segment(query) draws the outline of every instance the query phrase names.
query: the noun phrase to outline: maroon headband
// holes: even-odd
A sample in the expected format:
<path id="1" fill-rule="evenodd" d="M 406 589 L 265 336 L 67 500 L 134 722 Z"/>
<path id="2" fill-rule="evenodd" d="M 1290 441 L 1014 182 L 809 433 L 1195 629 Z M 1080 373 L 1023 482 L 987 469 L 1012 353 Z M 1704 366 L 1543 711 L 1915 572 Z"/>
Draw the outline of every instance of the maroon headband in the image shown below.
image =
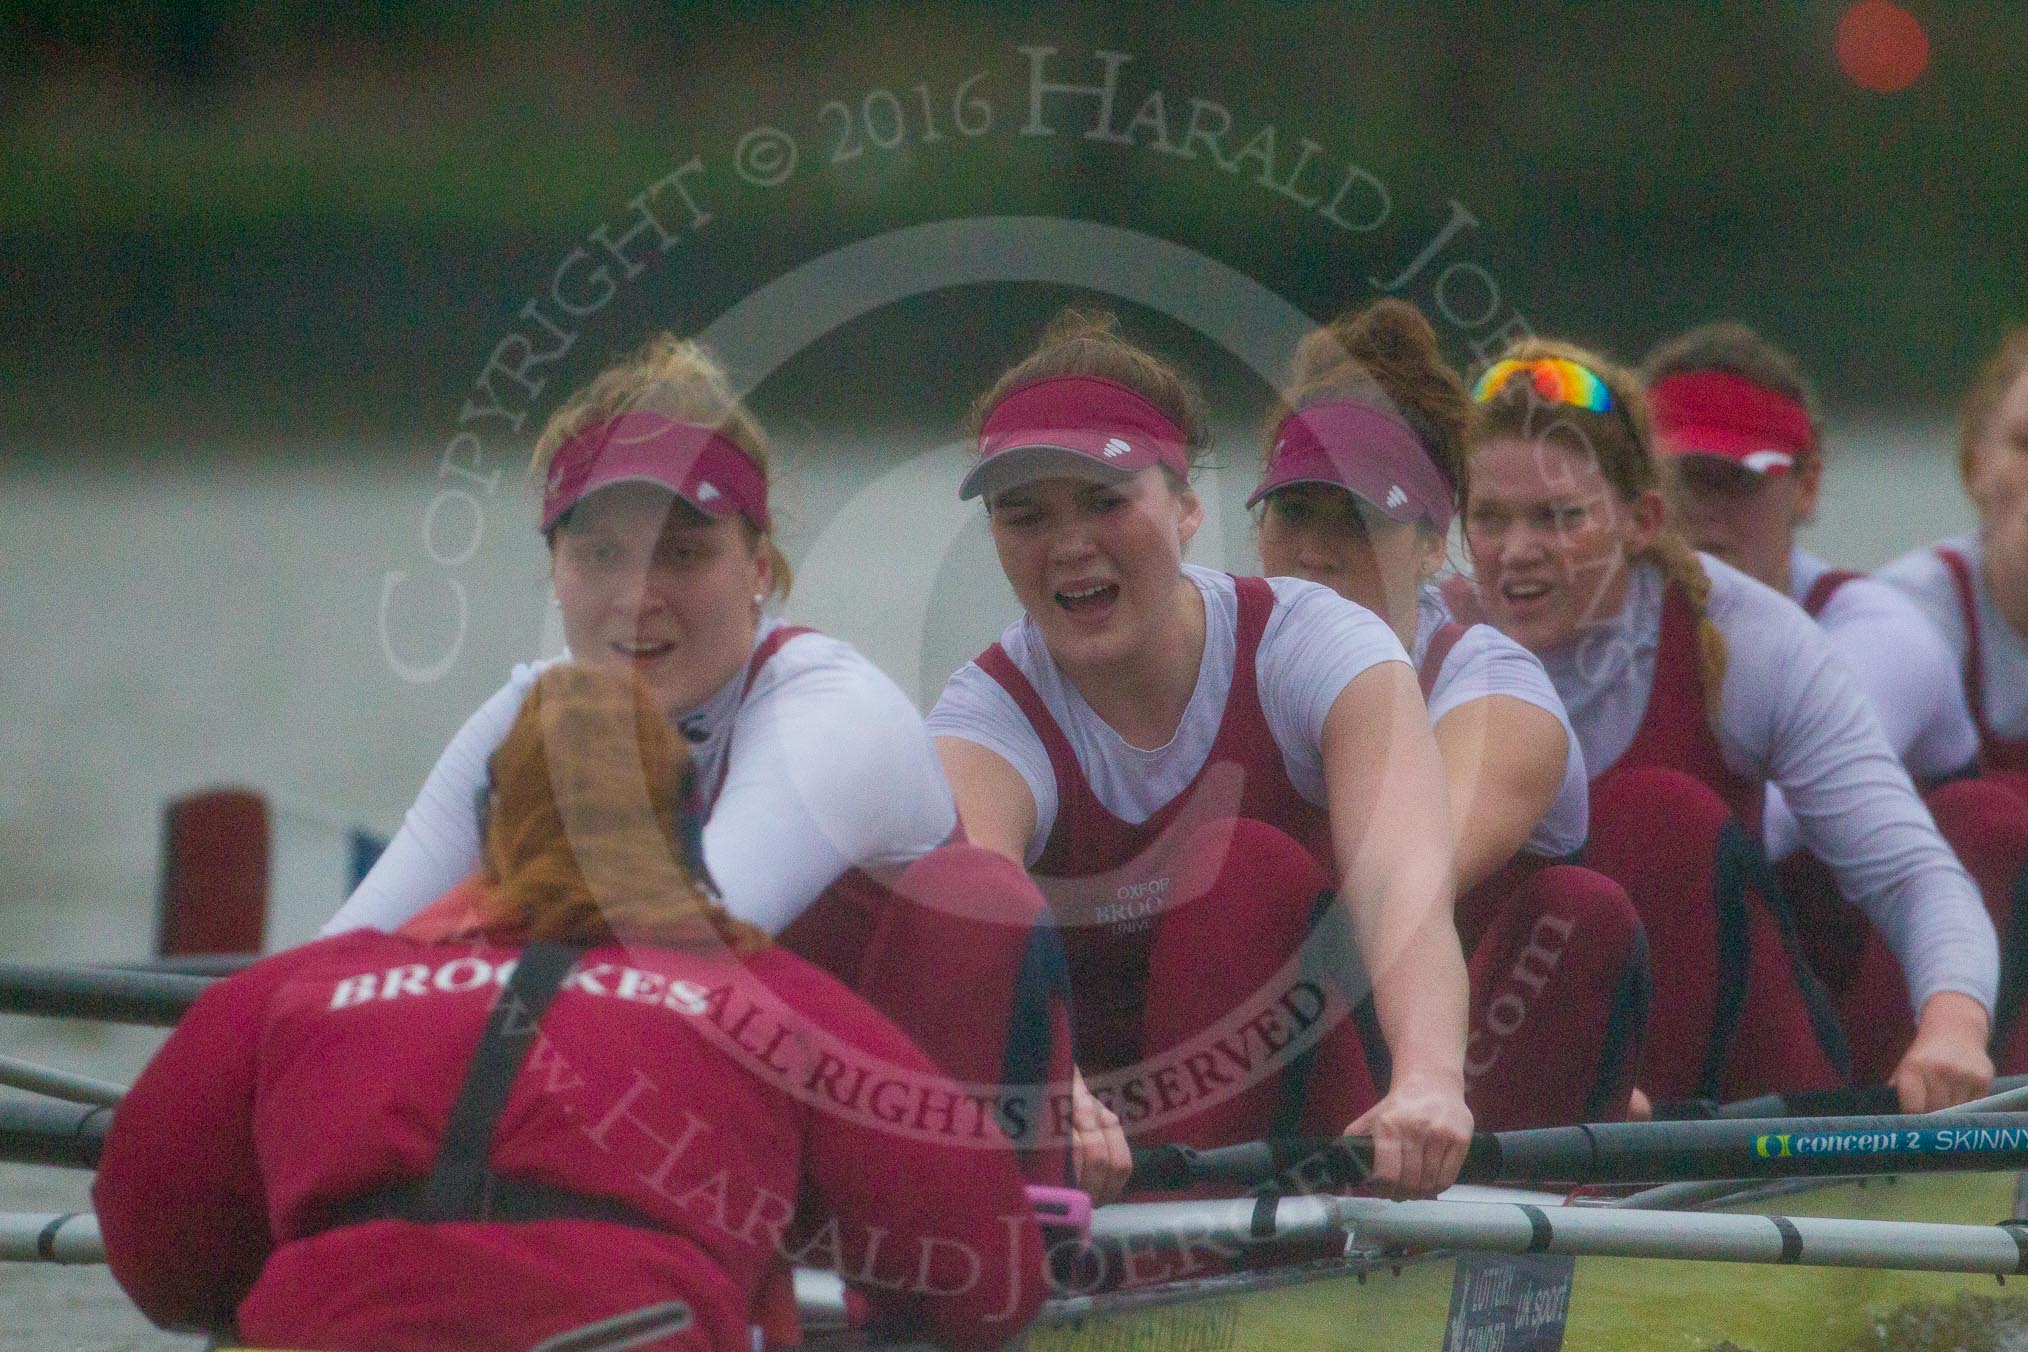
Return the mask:
<path id="1" fill-rule="evenodd" d="M 1649 399 L 1658 447 L 1667 455 L 1711 455 L 1732 460 L 1757 473 L 1785 473 L 1791 471 L 1797 455 L 1815 449 L 1816 439 L 1806 409 L 1797 401 L 1741 376 L 1721 371 L 1697 371 L 1667 377 L 1650 388 Z"/>
<path id="2" fill-rule="evenodd" d="M 1411 427 L 1394 412 L 1351 399 L 1312 404 L 1285 418 L 1276 430 L 1274 451 L 1261 482 L 1246 504 L 1251 507 L 1277 489 L 1300 483 L 1322 483 L 1342 487 L 1371 503 L 1390 519 L 1404 523 L 1426 518 L 1438 533 L 1446 532 L 1454 515 L 1454 488 Z"/>
<path id="3" fill-rule="evenodd" d="M 644 482 L 665 488 L 708 516 L 719 519 L 741 514 L 761 531 L 769 529 L 766 476 L 752 457 L 713 428 L 679 421 L 657 412 L 636 410 L 592 425 L 564 442 L 552 460 L 544 494 L 541 528 L 546 534 L 567 511 L 595 490 L 624 482 Z"/>
<path id="4" fill-rule="evenodd" d="M 1069 456 L 1071 472 L 1099 467 L 1123 476 L 1154 465 L 1165 465 L 1178 475 L 1188 477 L 1187 439 L 1177 424 L 1146 398 L 1115 382 L 1092 376 L 1064 376 L 1045 379 L 1019 388 L 1001 400 L 986 419 L 979 438 L 980 459 L 959 487 L 962 500 L 1063 470 Z"/>

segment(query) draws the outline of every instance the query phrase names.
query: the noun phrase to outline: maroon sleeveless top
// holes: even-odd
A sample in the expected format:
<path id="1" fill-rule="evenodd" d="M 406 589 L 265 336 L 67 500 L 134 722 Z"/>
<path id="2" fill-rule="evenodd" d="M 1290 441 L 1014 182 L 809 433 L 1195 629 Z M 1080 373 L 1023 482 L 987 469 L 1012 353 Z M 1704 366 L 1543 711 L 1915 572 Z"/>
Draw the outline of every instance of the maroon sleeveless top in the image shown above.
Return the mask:
<path id="1" fill-rule="evenodd" d="M 1418 673 L 1420 685 L 1425 703 L 1431 698 L 1443 665 L 1453 648 L 1466 631 L 1466 626 L 1454 620 L 1446 620 L 1432 635 Z"/>
<path id="2" fill-rule="evenodd" d="M 1844 585 L 1865 575 L 1856 571 L 1840 569 L 1831 569 L 1820 575 L 1801 600 L 1801 606 L 1812 619 L 1819 619 L 1823 609 Z"/>
<path id="3" fill-rule="evenodd" d="M 1936 546 L 1934 552 L 1944 564 L 1954 584 L 1967 639 L 1967 649 L 1963 669 L 1966 696 L 1978 735 L 1980 747 L 1979 761 L 1982 769 L 2028 773 L 2028 738 L 2012 739 L 2003 737 L 1990 726 L 1985 713 L 1983 664 L 1975 579 L 1969 560 L 1957 551 L 1946 546 Z"/>
<path id="4" fill-rule="evenodd" d="M 1058 811 L 1040 857 L 1031 869 L 1060 925 L 1070 966 L 1075 1031 L 1081 1066 L 1100 1073 L 1129 1065 L 1140 1056 L 1141 1012 L 1155 918 L 1167 907 L 1189 899 L 1170 895 L 1170 883 L 1184 846 L 1198 826 L 1236 817 L 1274 825 L 1308 849 L 1330 875 L 1336 873 L 1327 809 L 1305 801 L 1292 784 L 1260 703 L 1255 666 L 1259 645 L 1275 600 L 1264 578 L 1235 578 L 1238 601 L 1237 641 L 1231 684 L 1218 731 L 1203 766 L 1187 788 L 1139 825 L 1124 822 L 1099 802 L 1066 736 L 1035 689 L 997 642 L 978 658 L 978 665 L 1013 697 L 1048 753 L 1056 783 Z"/>
<path id="5" fill-rule="evenodd" d="M 1709 787 L 1723 799 L 1748 833 L 1759 835 L 1765 796 L 1764 780 L 1743 778 L 1727 767 L 1711 723 L 1699 670 L 1696 613 L 1678 585 L 1672 582 L 1665 588 L 1658 650 L 1647 708 L 1632 742 L 1614 764 L 1592 778 L 1594 815 L 1600 802 L 1600 791 L 1620 771 L 1639 766 L 1660 766 L 1684 772 Z"/>

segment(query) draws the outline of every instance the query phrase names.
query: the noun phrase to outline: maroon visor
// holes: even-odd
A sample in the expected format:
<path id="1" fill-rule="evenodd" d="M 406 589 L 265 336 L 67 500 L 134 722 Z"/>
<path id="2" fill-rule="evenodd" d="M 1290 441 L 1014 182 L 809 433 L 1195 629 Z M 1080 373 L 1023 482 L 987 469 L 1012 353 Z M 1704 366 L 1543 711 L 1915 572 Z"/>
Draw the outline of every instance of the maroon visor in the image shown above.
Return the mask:
<path id="1" fill-rule="evenodd" d="M 1272 456 L 1260 485 L 1246 503 L 1250 508 L 1276 490 L 1298 484 L 1327 484 L 1342 487 L 1368 502 L 1391 520 L 1407 523 L 1425 518 L 1438 533 L 1447 531 L 1454 514 L 1454 488 L 1408 424 L 1393 412 L 1357 401 L 1343 400 L 1313 404 L 1287 417 L 1277 429 Z"/>
<path id="2" fill-rule="evenodd" d="M 980 460 L 961 483 L 959 497 L 967 500 L 1040 478 L 1071 476 L 1116 480 L 1158 464 L 1187 479 L 1186 439 L 1180 428 L 1154 404 L 1120 384 L 1096 377 L 1068 376 L 1045 379 L 1022 387 L 1002 399 L 987 418 L 979 439 Z"/>
<path id="3" fill-rule="evenodd" d="M 682 422 L 659 413 L 639 409 L 593 425 L 567 440 L 554 455 L 544 493 L 541 528 L 547 534 L 564 514 L 591 493 L 622 482 L 648 483 L 670 491 L 704 514 L 717 520 L 741 514 L 759 530 L 769 530 L 766 476 L 756 462 L 714 428 Z"/>

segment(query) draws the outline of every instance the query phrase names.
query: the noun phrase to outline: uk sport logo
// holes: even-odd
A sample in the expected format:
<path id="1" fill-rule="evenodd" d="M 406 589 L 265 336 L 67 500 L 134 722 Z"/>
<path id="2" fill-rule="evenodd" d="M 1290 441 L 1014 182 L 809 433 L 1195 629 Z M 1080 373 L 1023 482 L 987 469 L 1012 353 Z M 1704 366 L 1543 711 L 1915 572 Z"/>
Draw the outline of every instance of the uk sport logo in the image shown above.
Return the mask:
<path id="1" fill-rule="evenodd" d="M 1407 495 L 1400 485 L 1393 485 L 1386 496 L 1384 505 L 1391 510 L 1401 508 L 1408 500 Z"/>
<path id="2" fill-rule="evenodd" d="M 1108 440 L 1102 448 L 1103 455 L 1108 458 L 1115 458 L 1132 453 L 1132 448 L 1130 444 L 1119 438 L 1115 437 Z"/>
<path id="3" fill-rule="evenodd" d="M 699 484 L 697 491 L 698 498 L 701 503 L 715 501 L 720 495 L 720 491 L 710 481 L 704 481 Z"/>

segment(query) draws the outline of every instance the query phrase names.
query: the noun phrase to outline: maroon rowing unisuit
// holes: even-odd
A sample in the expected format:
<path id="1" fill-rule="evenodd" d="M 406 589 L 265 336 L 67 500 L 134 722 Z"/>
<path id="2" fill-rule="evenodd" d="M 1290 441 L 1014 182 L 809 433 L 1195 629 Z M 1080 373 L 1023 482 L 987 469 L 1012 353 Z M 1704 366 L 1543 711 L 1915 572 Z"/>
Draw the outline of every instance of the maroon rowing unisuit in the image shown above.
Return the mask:
<path id="1" fill-rule="evenodd" d="M 1699 671 L 1696 613 L 1673 582 L 1664 593 L 1652 686 L 1638 730 L 1623 755 L 1593 779 L 1588 863 L 1623 885 L 1648 928 L 1656 991 L 1642 1084 L 1658 1100 L 1691 1097 L 1733 1098 L 1767 1090 L 1825 1088 L 1844 1082 L 1849 1054 L 1829 1001 L 1804 962 L 1751 833 L 1761 820 L 1765 785 L 1728 768 L 1714 732 Z"/>

